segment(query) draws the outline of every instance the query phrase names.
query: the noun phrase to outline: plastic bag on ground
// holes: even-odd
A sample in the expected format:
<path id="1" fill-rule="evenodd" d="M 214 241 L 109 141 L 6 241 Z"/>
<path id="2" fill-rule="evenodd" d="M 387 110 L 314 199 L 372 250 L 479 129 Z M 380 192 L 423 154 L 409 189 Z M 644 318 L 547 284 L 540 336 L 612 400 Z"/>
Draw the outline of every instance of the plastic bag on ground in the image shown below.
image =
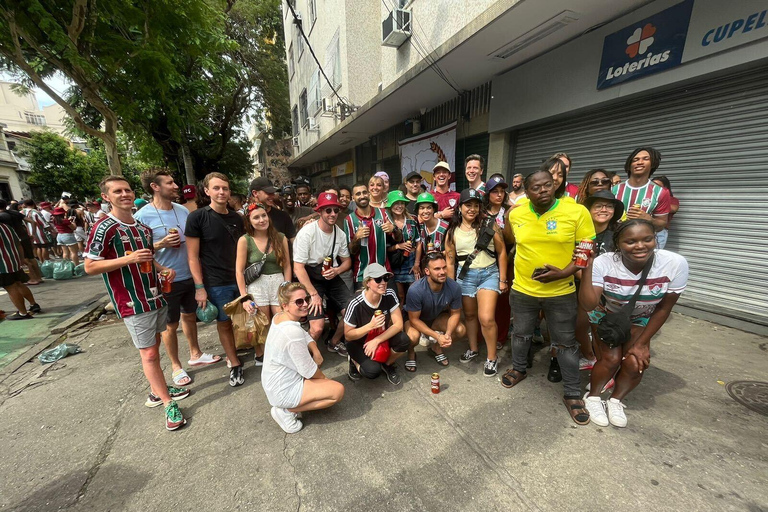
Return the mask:
<path id="1" fill-rule="evenodd" d="M 228 303 L 224 306 L 224 310 L 232 321 L 236 348 L 239 350 L 251 348 L 256 344 L 265 344 L 269 321 L 265 314 L 258 309 L 254 315 L 249 315 L 242 307 L 243 302 L 253 301 L 251 296 L 246 294 Z"/>
<path id="2" fill-rule="evenodd" d="M 84 267 L 84 263 L 80 263 L 80 264 L 74 267 L 74 269 L 73 273 L 74 277 L 84 277 L 86 274 Z"/>
<path id="3" fill-rule="evenodd" d="M 218 314 L 218 308 L 209 301 L 207 301 L 205 306 L 202 310 L 200 307 L 197 308 L 196 313 L 198 319 L 206 323 L 211 323 L 217 318 Z"/>
<path id="4" fill-rule="evenodd" d="M 57 280 L 61 280 L 72 279 L 74 276 L 74 270 L 75 266 L 71 261 L 66 260 L 62 261 L 58 261 L 54 263 L 53 274 L 53 279 Z"/>
<path id="5" fill-rule="evenodd" d="M 51 349 L 44 350 L 38 357 L 39 361 L 43 364 L 51 363 L 68 356 L 69 355 L 76 354 L 82 352 L 79 346 L 80 345 L 63 343 Z"/>
<path id="6" fill-rule="evenodd" d="M 53 279 L 53 275 L 54 263 L 52 260 L 47 260 L 40 264 L 40 270 L 43 278 L 49 279 Z"/>

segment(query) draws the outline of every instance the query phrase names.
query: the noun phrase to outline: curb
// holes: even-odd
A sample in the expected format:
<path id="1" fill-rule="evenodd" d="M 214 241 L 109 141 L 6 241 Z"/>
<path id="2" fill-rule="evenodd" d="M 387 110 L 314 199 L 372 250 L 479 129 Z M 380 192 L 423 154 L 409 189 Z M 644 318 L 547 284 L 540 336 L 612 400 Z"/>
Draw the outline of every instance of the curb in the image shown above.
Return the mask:
<path id="1" fill-rule="evenodd" d="M 51 334 L 41 341 L 33 345 L 0 370 L 0 383 L 1 383 L 27 362 L 37 356 L 40 352 L 61 342 L 66 338 L 66 332 L 97 310 L 104 307 L 109 301 L 108 294 L 93 300 L 86 304 L 82 309 L 72 316 L 61 322 L 51 329 Z"/>

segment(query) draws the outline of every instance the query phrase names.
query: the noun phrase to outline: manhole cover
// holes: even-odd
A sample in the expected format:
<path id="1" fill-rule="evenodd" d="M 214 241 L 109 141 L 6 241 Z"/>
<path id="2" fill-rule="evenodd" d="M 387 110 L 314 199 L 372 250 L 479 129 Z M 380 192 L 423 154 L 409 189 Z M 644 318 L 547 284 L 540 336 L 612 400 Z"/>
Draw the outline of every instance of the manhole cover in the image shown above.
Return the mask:
<path id="1" fill-rule="evenodd" d="M 726 390 L 733 399 L 742 405 L 755 412 L 768 416 L 768 382 L 752 381 L 733 381 L 726 384 Z"/>

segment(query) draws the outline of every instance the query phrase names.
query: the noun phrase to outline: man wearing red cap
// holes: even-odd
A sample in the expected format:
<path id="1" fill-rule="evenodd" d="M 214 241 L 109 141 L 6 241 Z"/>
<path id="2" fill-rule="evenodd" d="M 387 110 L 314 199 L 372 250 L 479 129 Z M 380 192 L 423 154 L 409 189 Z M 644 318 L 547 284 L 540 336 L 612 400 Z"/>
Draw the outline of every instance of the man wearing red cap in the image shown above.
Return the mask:
<path id="1" fill-rule="evenodd" d="M 460 197 L 459 193 L 450 189 L 451 170 L 447 162 L 440 161 L 433 167 L 433 189 L 432 193 L 438 205 L 438 210 L 435 214 L 435 218 L 441 219 L 449 222 L 453 216 L 455 208 L 458 206 Z"/>
<path id="2" fill-rule="evenodd" d="M 351 260 L 344 231 L 335 225 L 342 208 L 338 201 L 337 195 L 332 193 L 321 193 L 317 199 L 318 205 L 314 210 L 320 214 L 318 221 L 307 224 L 297 234 L 293 244 L 294 262 L 294 270 L 297 278 L 307 289 L 311 297 L 308 319 L 310 326 L 310 334 L 317 343 L 324 329 L 323 298 L 332 306 L 334 311 L 340 311 L 343 317 L 350 295 L 350 290 L 339 275 L 351 268 Z M 340 339 L 341 335 L 337 333 L 328 344 L 328 349 L 346 357 L 346 348 Z"/>
<path id="3" fill-rule="evenodd" d="M 184 201 L 183 206 L 187 208 L 190 213 L 197 209 L 197 205 L 196 200 L 197 190 L 194 185 L 185 185 L 182 189 L 182 194 Z"/>

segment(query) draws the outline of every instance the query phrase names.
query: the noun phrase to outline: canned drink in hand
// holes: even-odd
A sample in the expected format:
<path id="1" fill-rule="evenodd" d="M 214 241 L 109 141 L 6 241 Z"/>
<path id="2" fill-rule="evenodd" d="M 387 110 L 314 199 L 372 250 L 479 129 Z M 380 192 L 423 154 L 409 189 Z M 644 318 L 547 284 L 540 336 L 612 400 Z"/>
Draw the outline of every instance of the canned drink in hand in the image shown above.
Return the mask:
<path id="1" fill-rule="evenodd" d="M 163 294 L 167 294 L 171 293 L 172 289 L 172 283 L 170 280 L 170 271 L 164 270 L 160 272 L 161 287 Z"/>
<path id="2" fill-rule="evenodd" d="M 322 271 L 324 272 L 331 269 L 332 267 L 332 259 L 329 257 L 325 257 L 323 261 Z"/>
<path id="3" fill-rule="evenodd" d="M 594 248 L 594 241 L 590 239 L 584 239 L 577 245 L 577 252 L 575 261 L 575 265 L 580 268 L 586 268 L 588 264 L 589 258 Z"/>
<path id="4" fill-rule="evenodd" d="M 172 228 L 168 229 L 168 234 L 173 235 L 175 234 L 178 235 L 179 231 L 177 228 Z M 181 241 L 177 242 L 179 243 L 173 245 L 173 248 L 180 248 L 181 244 Z"/>

